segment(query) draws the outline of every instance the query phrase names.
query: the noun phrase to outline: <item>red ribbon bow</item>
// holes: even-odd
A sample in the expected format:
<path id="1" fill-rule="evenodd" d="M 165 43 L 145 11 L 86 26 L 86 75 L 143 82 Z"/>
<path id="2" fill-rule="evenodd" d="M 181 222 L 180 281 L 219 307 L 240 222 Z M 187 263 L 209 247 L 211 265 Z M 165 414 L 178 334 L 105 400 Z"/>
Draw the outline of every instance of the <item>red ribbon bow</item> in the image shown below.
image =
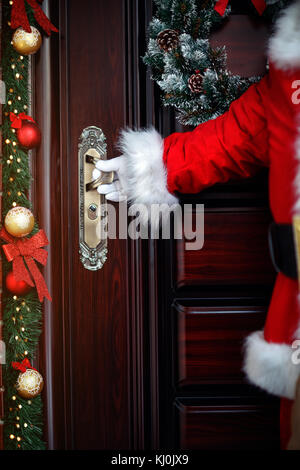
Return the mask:
<path id="1" fill-rule="evenodd" d="M 25 5 L 25 1 L 31 6 L 33 10 L 34 16 L 38 24 L 43 28 L 47 35 L 51 35 L 51 31 L 58 32 L 58 29 L 53 25 L 45 14 L 40 6 L 37 2 L 37 0 L 13 0 L 11 15 L 11 28 L 14 29 L 21 27 L 27 32 L 31 33 L 31 29 L 26 12 Z M 39 0 L 40 3 L 43 0 Z"/>
<path id="2" fill-rule="evenodd" d="M 32 367 L 30 362 L 26 357 L 21 363 L 19 362 L 12 362 L 11 364 L 14 369 L 18 370 L 23 373 L 26 372 L 27 369 L 31 369 L 36 370 L 36 369 Z"/>
<path id="3" fill-rule="evenodd" d="M 13 128 L 18 129 L 22 127 L 22 121 L 25 120 L 35 122 L 33 118 L 32 117 L 25 114 L 24 112 L 20 113 L 17 115 L 12 112 L 10 112 L 10 116 L 11 126 Z"/>
<path id="4" fill-rule="evenodd" d="M 229 0 L 218 0 L 215 6 L 215 11 L 217 11 L 222 17 L 225 13 L 226 9 L 228 5 Z M 266 8 L 266 1 L 264 0 L 252 0 L 252 2 L 259 14 L 262 15 Z"/>
<path id="5" fill-rule="evenodd" d="M 33 287 L 35 282 L 35 284 L 40 302 L 42 302 L 44 297 L 51 301 L 52 300 L 44 279 L 34 260 L 36 260 L 44 266 L 46 265 L 48 253 L 41 247 L 43 247 L 49 244 L 49 242 L 44 231 L 41 230 L 30 238 L 24 238 L 16 239 L 6 232 L 6 231 L 3 227 L 0 232 L 0 237 L 10 243 L 3 246 L 3 250 L 8 261 L 12 261 L 13 265 L 13 274 L 17 282 L 18 281 L 24 281 L 28 284 Z M 24 260 L 26 261 L 27 269 L 25 265 Z"/>

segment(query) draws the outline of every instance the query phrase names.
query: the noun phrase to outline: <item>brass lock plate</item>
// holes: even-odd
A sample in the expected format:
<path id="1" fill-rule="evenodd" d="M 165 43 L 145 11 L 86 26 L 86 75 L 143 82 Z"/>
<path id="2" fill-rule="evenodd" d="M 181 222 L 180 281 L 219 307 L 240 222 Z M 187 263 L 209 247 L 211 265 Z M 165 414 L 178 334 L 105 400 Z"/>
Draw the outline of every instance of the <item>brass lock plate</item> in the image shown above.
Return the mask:
<path id="1" fill-rule="evenodd" d="M 105 226 L 106 202 L 105 197 L 97 192 L 97 187 L 102 181 L 93 182 L 92 174 L 97 160 L 107 158 L 106 149 L 106 139 L 101 129 L 94 126 L 91 126 L 83 130 L 79 140 L 78 157 L 79 179 L 79 250 L 81 262 L 86 269 L 94 271 L 101 269 L 107 258 L 107 238 L 105 235 Z M 104 182 L 111 182 L 113 179 L 113 174 L 105 174 Z"/>

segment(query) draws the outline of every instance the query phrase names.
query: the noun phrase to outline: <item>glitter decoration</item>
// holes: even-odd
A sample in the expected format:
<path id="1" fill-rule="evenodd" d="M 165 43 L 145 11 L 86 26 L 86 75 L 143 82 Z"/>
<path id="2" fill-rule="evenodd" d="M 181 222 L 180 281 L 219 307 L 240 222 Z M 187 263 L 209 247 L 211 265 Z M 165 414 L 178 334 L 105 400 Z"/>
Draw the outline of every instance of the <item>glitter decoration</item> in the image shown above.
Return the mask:
<path id="1" fill-rule="evenodd" d="M 19 28 L 14 32 L 12 40 L 12 44 L 15 50 L 19 53 L 23 55 L 29 55 L 33 54 L 38 51 L 40 47 L 42 42 L 42 38 L 40 32 L 36 28 L 31 26 L 31 33 L 26 32 L 23 28 Z"/>
<path id="2" fill-rule="evenodd" d="M 19 206 L 17 206 L 9 210 L 5 218 L 4 225 L 7 232 L 15 237 L 23 237 L 29 234 L 33 230 L 34 224 L 34 217 L 31 211 L 27 208 Z"/>
<path id="3" fill-rule="evenodd" d="M 43 388 L 44 383 L 42 375 L 37 371 L 33 369 L 28 369 L 24 372 L 19 374 L 16 385 L 17 390 L 19 395 L 26 399 L 33 398 L 40 394 Z"/>

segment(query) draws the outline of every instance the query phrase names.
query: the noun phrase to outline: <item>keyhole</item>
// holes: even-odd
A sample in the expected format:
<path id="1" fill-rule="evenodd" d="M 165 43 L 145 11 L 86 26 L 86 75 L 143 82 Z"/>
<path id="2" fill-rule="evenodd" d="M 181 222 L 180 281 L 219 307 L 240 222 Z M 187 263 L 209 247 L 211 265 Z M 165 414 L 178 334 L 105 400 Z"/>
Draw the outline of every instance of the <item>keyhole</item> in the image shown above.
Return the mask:
<path id="1" fill-rule="evenodd" d="M 91 220 L 95 220 L 98 216 L 98 210 L 97 212 L 98 207 L 97 205 L 93 203 L 92 205 L 91 203 L 88 209 L 88 216 Z"/>

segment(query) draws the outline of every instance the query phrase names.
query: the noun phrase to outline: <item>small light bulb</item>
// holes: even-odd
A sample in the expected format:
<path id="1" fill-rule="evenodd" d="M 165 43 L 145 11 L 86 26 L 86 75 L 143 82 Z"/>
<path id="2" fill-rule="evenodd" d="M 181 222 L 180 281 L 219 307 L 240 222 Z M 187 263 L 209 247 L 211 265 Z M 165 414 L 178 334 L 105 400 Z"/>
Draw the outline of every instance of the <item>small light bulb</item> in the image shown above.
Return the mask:
<path id="1" fill-rule="evenodd" d="M 12 178 L 11 176 L 9 179 L 10 182 L 13 182 L 14 180 L 13 176 Z"/>
<path id="2" fill-rule="evenodd" d="M 19 190 L 17 194 L 19 196 L 19 198 L 22 194 Z"/>
<path id="3" fill-rule="evenodd" d="M 19 96 L 17 97 L 18 101 L 21 101 L 21 96 Z"/>
<path id="4" fill-rule="evenodd" d="M 10 166 L 11 162 L 10 160 L 9 160 L 7 160 L 7 164 L 9 164 Z"/>
<path id="5" fill-rule="evenodd" d="M 18 341 L 19 338 L 17 334 L 15 337 L 16 342 L 17 341 Z"/>
<path id="6" fill-rule="evenodd" d="M 19 312 L 20 311 L 20 307 L 16 307 L 16 311 Z"/>
<path id="7" fill-rule="evenodd" d="M 10 144 L 10 140 L 8 139 L 6 139 L 5 142 L 6 144 Z"/>
<path id="8" fill-rule="evenodd" d="M 8 100 L 8 105 L 11 106 L 12 105 L 12 101 L 10 100 Z"/>
<path id="9" fill-rule="evenodd" d="M 12 400 L 16 401 L 14 400 L 16 400 L 16 396 L 12 396 Z"/>
<path id="10" fill-rule="evenodd" d="M 20 78 L 20 74 L 18 73 L 17 72 L 15 76 L 18 80 Z"/>
<path id="11" fill-rule="evenodd" d="M 10 438 L 12 441 L 15 437 L 13 434 L 10 434 Z"/>
<path id="12" fill-rule="evenodd" d="M 18 428 L 20 428 L 20 424 L 17 423 L 16 426 L 16 428 L 20 429 Z"/>
<path id="13" fill-rule="evenodd" d="M 14 201 L 12 204 L 13 207 L 16 207 L 17 205 L 18 204 Z"/>
<path id="14" fill-rule="evenodd" d="M 18 114 L 18 110 L 16 108 L 14 111 L 14 114 Z"/>
<path id="15" fill-rule="evenodd" d="M 20 403 L 18 406 L 19 409 L 22 409 L 22 405 Z"/>
<path id="16" fill-rule="evenodd" d="M 19 167 L 17 170 L 17 173 L 20 173 L 21 171 L 21 169 Z"/>
<path id="17" fill-rule="evenodd" d="M 30 405 L 31 405 L 32 401 L 31 403 L 31 399 L 30 401 L 29 399 L 27 403 Z"/>
<path id="18" fill-rule="evenodd" d="M 17 296 L 15 294 L 13 297 L 13 300 L 17 300 Z"/>
<path id="19" fill-rule="evenodd" d="M 17 439 L 18 443 L 19 442 L 21 441 L 21 437 L 18 436 Z"/>
<path id="20" fill-rule="evenodd" d="M 28 355 L 28 351 L 26 349 L 24 352 L 24 355 Z"/>
<path id="21" fill-rule="evenodd" d="M 15 64 L 12 64 L 11 67 L 13 70 L 17 67 L 16 66 Z"/>
<path id="22" fill-rule="evenodd" d="M 9 159 L 10 157 L 10 160 L 13 160 L 14 157 L 12 156 L 14 155 L 10 155 Z"/>
<path id="23" fill-rule="evenodd" d="M 29 106 L 25 105 L 22 107 L 26 110 L 28 107 Z"/>
<path id="24" fill-rule="evenodd" d="M 13 1 L 11 0 L 9 2 L 10 5 L 13 5 Z"/>
<path id="25" fill-rule="evenodd" d="M 24 332 L 25 330 L 24 326 L 23 328 L 22 326 L 21 331 Z"/>
<path id="26" fill-rule="evenodd" d="M 18 163 L 22 162 L 21 161 L 20 157 L 18 157 L 17 160 Z"/>
<path id="27" fill-rule="evenodd" d="M 13 141 L 12 145 L 15 146 L 17 145 L 16 141 Z"/>
<path id="28" fill-rule="evenodd" d="M 26 423 L 24 423 L 24 427 L 27 428 L 28 426 L 28 424 Z"/>

